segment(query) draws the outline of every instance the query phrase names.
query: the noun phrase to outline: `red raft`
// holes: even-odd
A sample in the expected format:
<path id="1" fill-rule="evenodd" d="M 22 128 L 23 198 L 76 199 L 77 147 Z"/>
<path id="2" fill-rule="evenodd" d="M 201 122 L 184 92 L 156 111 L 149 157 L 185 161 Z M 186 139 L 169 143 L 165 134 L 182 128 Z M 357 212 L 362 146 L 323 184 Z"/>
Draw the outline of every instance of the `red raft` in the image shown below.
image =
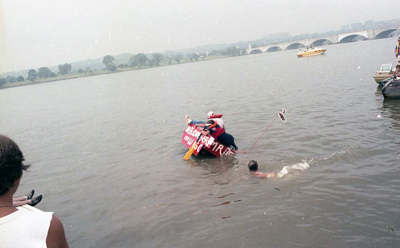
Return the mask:
<path id="1" fill-rule="evenodd" d="M 219 142 L 210 135 L 206 136 L 202 135 L 199 140 L 193 154 L 197 156 L 199 153 L 206 154 L 211 154 L 217 157 L 225 156 L 234 154 L 235 152 L 229 148 Z M 190 149 L 199 136 L 201 132 L 201 128 L 195 128 L 194 125 L 190 124 L 183 133 L 181 141 L 186 147 L 186 148 Z"/>

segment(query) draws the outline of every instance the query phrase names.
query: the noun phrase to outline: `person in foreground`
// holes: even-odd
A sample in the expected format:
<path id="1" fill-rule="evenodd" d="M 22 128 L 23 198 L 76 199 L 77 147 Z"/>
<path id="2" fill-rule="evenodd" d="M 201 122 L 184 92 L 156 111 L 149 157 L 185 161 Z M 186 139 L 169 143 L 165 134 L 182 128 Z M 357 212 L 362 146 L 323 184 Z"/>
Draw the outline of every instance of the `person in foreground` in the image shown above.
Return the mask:
<path id="1" fill-rule="evenodd" d="M 67 242 L 63 226 L 60 220 L 50 212 L 32 211 L 21 209 L 17 209 L 13 204 L 13 194 L 17 191 L 24 169 L 25 171 L 31 166 L 23 164 L 24 158 L 22 153 L 16 143 L 4 135 L 0 135 L 0 247 L 30 247 L 67 248 L 69 247 Z"/>

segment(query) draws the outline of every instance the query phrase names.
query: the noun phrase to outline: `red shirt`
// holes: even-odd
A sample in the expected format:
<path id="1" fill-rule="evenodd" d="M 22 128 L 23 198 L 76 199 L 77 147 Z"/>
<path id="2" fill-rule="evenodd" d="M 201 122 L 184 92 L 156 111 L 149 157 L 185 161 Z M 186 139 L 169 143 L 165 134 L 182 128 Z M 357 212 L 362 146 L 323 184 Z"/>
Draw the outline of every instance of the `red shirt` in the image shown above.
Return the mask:
<path id="1" fill-rule="evenodd" d="M 210 130 L 210 135 L 216 139 L 221 135 L 226 132 L 224 131 L 225 130 L 217 125 L 216 127 Z"/>

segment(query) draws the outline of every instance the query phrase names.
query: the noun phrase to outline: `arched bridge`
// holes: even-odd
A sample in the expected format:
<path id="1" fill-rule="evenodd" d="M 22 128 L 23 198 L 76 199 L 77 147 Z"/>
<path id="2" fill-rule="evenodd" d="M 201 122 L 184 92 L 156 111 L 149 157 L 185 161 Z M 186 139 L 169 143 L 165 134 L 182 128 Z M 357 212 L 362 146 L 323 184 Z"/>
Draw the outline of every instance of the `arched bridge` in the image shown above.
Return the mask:
<path id="1" fill-rule="evenodd" d="M 293 41 L 284 43 L 274 44 L 252 48 L 246 49 L 246 54 L 253 54 L 271 52 L 286 50 L 297 49 L 302 48 L 308 46 L 320 46 L 324 44 L 331 44 L 344 43 L 351 42 L 359 40 L 369 40 L 374 39 L 387 38 L 391 36 L 393 32 L 400 28 L 385 28 L 387 29 L 371 30 L 367 30 L 342 34 L 328 36 L 310 39 L 306 39 L 297 41 Z"/>

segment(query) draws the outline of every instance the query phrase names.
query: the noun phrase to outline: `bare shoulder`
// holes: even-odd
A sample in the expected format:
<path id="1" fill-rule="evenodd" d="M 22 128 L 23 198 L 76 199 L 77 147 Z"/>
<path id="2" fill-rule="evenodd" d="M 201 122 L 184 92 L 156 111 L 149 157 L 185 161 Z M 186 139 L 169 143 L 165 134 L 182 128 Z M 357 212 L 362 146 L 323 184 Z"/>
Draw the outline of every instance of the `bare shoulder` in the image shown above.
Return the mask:
<path id="1" fill-rule="evenodd" d="M 263 178 L 274 178 L 276 177 L 275 173 L 266 173 L 257 171 L 252 174 L 256 176 L 256 177 Z"/>
<path id="2" fill-rule="evenodd" d="M 51 220 L 48 234 L 46 242 L 48 248 L 69 248 L 66 238 L 63 225 L 59 218 L 54 215 L 52 215 L 52 220 Z"/>

